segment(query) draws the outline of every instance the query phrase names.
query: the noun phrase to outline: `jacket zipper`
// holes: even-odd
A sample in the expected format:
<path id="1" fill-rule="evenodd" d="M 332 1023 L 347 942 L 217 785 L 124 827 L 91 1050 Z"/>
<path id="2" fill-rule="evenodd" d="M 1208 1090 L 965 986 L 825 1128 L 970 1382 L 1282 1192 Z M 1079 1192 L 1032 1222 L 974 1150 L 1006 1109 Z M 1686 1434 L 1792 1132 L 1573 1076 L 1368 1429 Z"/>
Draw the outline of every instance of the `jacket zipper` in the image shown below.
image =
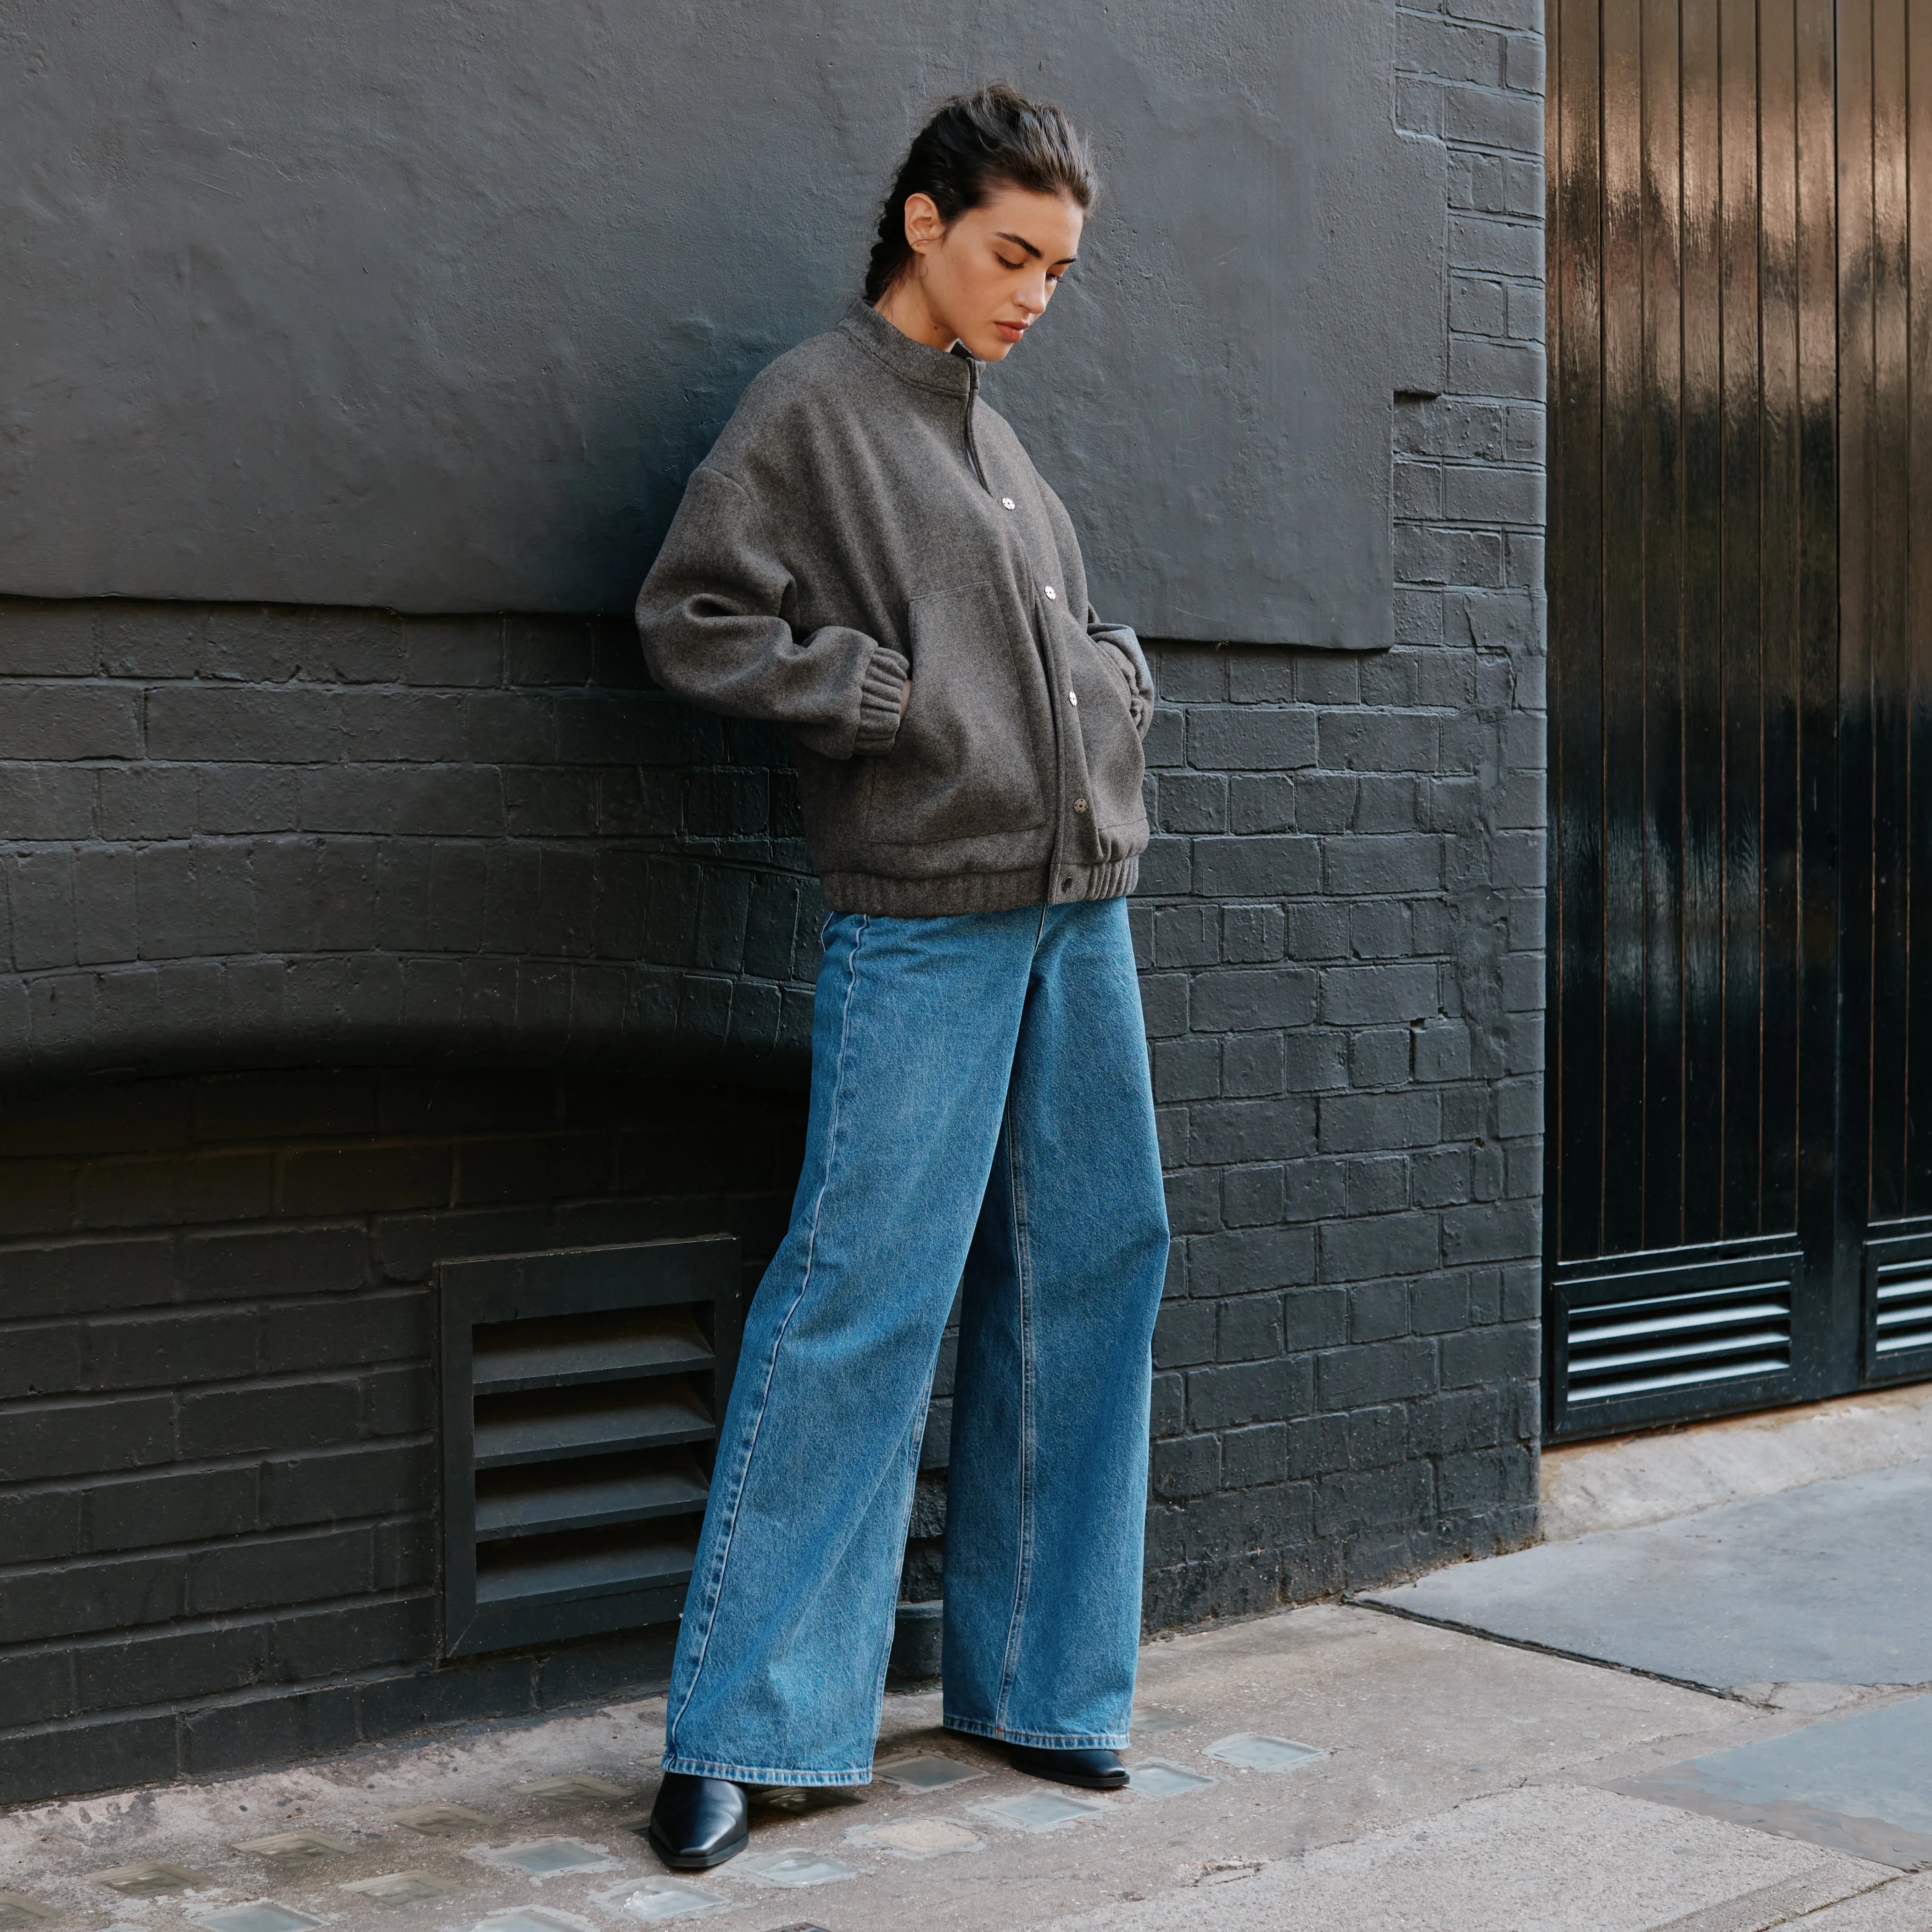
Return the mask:
<path id="1" fill-rule="evenodd" d="M 964 446 L 973 471 L 983 491 L 990 495 L 991 490 L 979 458 L 973 431 L 973 417 L 979 384 L 977 363 L 968 358 L 969 389 L 965 406 L 963 428 Z"/>

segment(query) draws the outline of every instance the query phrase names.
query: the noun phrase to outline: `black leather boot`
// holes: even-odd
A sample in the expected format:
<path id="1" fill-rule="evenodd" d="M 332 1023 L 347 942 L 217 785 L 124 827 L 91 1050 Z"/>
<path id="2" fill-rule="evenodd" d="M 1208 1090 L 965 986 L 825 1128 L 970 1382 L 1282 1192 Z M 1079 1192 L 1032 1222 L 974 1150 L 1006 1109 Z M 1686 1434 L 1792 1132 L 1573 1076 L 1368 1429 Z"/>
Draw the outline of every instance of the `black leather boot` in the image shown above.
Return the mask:
<path id="1" fill-rule="evenodd" d="M 1004 1746 L 1015 1768 L 1027 1774 L 1056 1782 L 1095 1790 L 1115 1790 L 1127 1785 L 1130 1774 L 1115 1750 L 1105 1748 L 1053 1748 L 1009 1742 Z"/>
<path id="2" fill-rule="evenodd" d="M 664 1863 L 675 1870 L 700 1870 L 722 1864 L 743 1850 L 748 1837 L 748 1807 L 745 1790 L 729 1780 L 665 1772 L 644 1834 Z"/>

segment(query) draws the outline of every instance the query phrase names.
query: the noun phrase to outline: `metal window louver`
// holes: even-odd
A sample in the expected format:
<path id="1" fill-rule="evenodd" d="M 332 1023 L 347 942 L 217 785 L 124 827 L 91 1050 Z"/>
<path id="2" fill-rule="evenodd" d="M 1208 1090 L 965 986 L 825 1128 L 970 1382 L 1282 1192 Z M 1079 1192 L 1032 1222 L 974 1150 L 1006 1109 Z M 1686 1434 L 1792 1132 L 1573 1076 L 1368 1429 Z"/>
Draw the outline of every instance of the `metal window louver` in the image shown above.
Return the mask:
<path id="1" fill-rule="evenodd" d="M 1573 1312 L 1569 1327 L 1569 1400 L 1610 1399 L 1704 1383 L 1782 1372 L 1790 1366 L 1791 1310 L 1788 1285 L 1772 1281 L 1748 1284 L 1738 1288 L 1646 1299 Z"/>
<path id="2" fill-rule="evenodd" d="M 1878 1224 L 1868 1232 L 1865 1276 L 1865 1374 L 1870 1382 L 1932 1376 L 1932 1227 L 1920 1222 L 1903 1232 L 1898 1224 Z"/>
<path id="3" fill-rule="evenodd" d="M 716 1237 L 452 1262 L 437 1270 L 442 1318 L 445 1654 L 453 1657 L 668 1621 L 680 1608 L 708 1491 L 712 1448 L 735 1361 L 742 1309 L 737 1241 Z"/>
<path id="4" fill-rule="evenodd" d="M 1558 1279 L 1552 1369 L 1555 1433 L 1586 1433 L 1662 1417 L 1680 1410 L 1686 1390 L 1708 1396 L 1700 1407 L 1719 1408 L 1777 1399 L 1792 1376 L 1794 1297 L 1802 1256 L 1789 1251 L 1692 1258 L 1642 1257 L 1649 1263 Z"/>
<path id="5" fill-rule="evenodd" d="M 1932 1347 L 1932 1264 L 1921 1263 L 1878 1268 L 1874 1286 L 1874 1352 L 1880 1359 Z"/>

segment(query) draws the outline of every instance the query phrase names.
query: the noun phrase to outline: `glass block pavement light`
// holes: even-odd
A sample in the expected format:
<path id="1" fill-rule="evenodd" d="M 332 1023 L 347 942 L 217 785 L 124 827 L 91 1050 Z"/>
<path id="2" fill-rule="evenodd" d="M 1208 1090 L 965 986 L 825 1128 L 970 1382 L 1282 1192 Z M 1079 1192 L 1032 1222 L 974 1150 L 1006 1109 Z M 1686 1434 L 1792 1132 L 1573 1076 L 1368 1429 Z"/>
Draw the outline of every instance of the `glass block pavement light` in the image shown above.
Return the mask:
<path id="1" fill-rule="evenodd" d="M 1156 1800 L 1207 1789 L 1220 1780 L 1190 1771 L 1168 1760 L 1146 1758 L 1131 1766 L 1129 1789 Z"/>
<path id="2" fill-rule="evenodd" d="M 615 1869 L 618 1862 L 606 1848 L 572 1838 L 551 1838 L 518 1842 L 500 1847 L 478 1849 L 469 1855 L 478 1862 L 496 1868 L 509 1868 L 539 1879 L 558 1874 Z"/>
<path id="3" fill-rule="evenodd" d="M 1296 1770 L 1328 1755 L 1322 1749 L 1276 1736 L 1245 1732 L 1222 1738 L 1204 1748 L 1203 1756 L 1243 1768 L 1269 1771 Z"/>
<path id="4" fill-rule="evenodd" d="M 808 1850 L 789 1850 L 766 1853 L 746 1852 L 731 1862 L 730 1869 L 734 1876 L 746 1878 L 755 1884 L 782 1888 L 801 1888 L 838 1882 L 860 1875 L 859 1869 L 831 1857 Z"/>
<path id="5" fill-rule="evenodd" d="M 210 1932 L 310 1932 L 324 1922 L 317 1918 L 267 1901 L 190 1915 L 194 1923 Z"/>
<path id="6" fill-rule="evenodd" d="M 917 1753 L 896 1756 L 874 1763 L 874 1777 L 883 1778 L 908 1792 L 928 1792 L 989 1775 L 986 1770 L 935 1753 Z"/>
<path id="7" fill-rule="evenodd" d="M 655 1924 L 680 1918 L 712 1915 L 731 1909 L 740 1902 L 668 1874 L 657 1874 L 640 1881 L 633 1880 L 597 1895 L 594 1902 L 614 1914 L 640 1924 Z"/>

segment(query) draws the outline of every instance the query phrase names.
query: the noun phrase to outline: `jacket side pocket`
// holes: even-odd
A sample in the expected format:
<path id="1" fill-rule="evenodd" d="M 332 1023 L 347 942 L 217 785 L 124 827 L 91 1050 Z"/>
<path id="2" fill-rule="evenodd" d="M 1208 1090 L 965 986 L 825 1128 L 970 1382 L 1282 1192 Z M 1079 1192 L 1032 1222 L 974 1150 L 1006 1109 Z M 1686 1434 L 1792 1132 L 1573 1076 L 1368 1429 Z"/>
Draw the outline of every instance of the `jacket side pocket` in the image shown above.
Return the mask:
<path id="1" fill-rule="evenodd" d="M 1134 713 L 1133 693 L 1114 652 L 1088 638 L 1084 628 L 1069 623 L 1061 632 L 1070 662 L 1082 758 L 1085 769 L 1084 813 L 1102 838 L 1094 856 L 1107 861 L 1130 856 L 1143 848 L 1148 836 L 1142 790 L 1144 766 L 1142 730 Z"/>
<path id="2" fill-rule="evenodd" d="M 873 760 L 865 812 L 865 833 L 873 842 L 889 845 L 949 843 L 1035 829 L 1048 822 L 1046 776 L 1040 758 L 1034 711 L 1044 710 L 1043 681 L 1031 640 L 1003 586 L 988 583 L 915 598 L 909 607 L 910 698 L 892 749 Z"/>

